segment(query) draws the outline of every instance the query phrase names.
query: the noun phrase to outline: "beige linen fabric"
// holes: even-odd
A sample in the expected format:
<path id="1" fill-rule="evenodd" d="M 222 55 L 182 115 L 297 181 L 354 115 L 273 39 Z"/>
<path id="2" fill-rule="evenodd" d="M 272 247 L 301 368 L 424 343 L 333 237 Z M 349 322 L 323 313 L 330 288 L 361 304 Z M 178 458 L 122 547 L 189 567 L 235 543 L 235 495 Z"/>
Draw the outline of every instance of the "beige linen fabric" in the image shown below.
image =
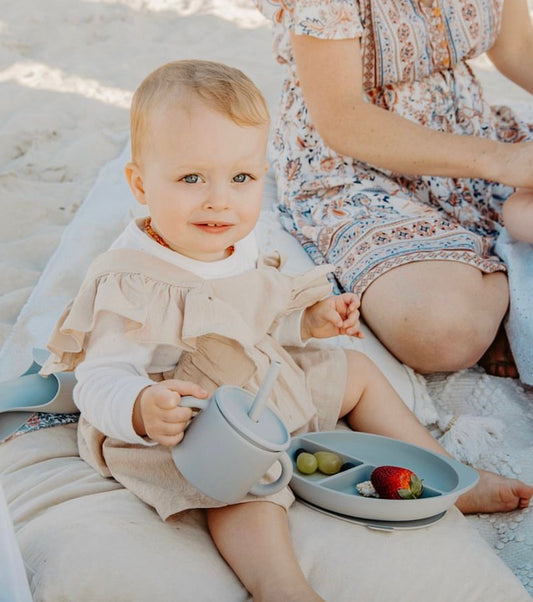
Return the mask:
<path id="1" fill-rule="evenodd" d="M 82 360 L 101 312 L 112 312 L 127 319 L 125 336 L 137 341 L 177 346 L 184 351 L 176 368 L 164 374 L 151 374 L 152 379 L 179 378 L 198 383 L 211 394 L 219 386 L 226 384 L 240 386 L 255 394 L 272 361 L 279 360 L 283 366 L 271 394 L 270 405 L 282 419 L 292 435 L 313 430 L 332 430 L 338 419 L 346 382 L 346 353 L 338 347 L 324 347 L 312 343 L 302 347 L 283 348 L 272 334 L 278 328 L 283 329 L 283 319 L 292 312 L 299 311 L 331 294 L 331 286 L 327 278 L 329 266 L 314 268 L 302 275 L 292 276 L 280 272 L 281 263 L 278 255 L 262 258 L 257 268 L 236 276 L 207 280 L 140 251 L 119 249 L 106 252 L 97 258 L 90 268 L 77 296 L 62 315 L 48 345 L 53 355 L 41 372 L 74 369 Z M 82 417 L 78 426 L 80 456 L 104 476 L 112 476 L 144 501 L 154 507 L 163 519 L 187 509 L 219 506 L 224 505 L 204 495 L 187 482 L 175 466 L 167 448 L 127 444 L 105 436 Z M 294 499 L 288 488 L 267 497 L 246 496 L 242 501 L 269 500 L 288 508 Z M 277 478 L 279 466 L 275 463 L 265 476 L 266 482 Z"/>
<path id="2" fill-rule="evenodd" d="M 0 446 L 0 475 L 22 553 L 35 602 L 145 602 L 149 601 L 250 602 L 251 598 L 219 554 L 210 537 L 203 511 L 191 511 L 162 522 L 154 511 L 113 479 L 102 477 L 78 457 L 75 424 L 40 430 L 26 434 Z M 327 602 L 352 602 L 356 600 L 378 602 L 431 600 L 437 602 L 532 602 L 530 597 L 517 579 L 461 514 L 453 507 L 443 520 L 427 528 L 391 533 L 380 532 L 323 515 L 297 502 L 289 510 L 290 530 L 299 562 L 306 577 Z"/>

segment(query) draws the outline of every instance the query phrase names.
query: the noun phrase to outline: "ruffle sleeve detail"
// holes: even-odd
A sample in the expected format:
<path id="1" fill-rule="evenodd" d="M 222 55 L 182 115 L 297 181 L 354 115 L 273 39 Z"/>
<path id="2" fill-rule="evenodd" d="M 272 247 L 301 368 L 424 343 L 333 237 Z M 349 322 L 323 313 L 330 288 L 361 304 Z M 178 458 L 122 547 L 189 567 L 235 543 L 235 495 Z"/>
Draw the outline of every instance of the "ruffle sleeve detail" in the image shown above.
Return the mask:
<path id="1" fill-rule="evenodd" d="M 190 273 L 136 251 L 113 250 L 104 254 L 93 263 L 75 299 L 64 311 L 57 324 L 47 345 L 52 354 L 41 373 L 74 370 L 84 358 L 88 339 L 101 315 L 110 312 L 122 318 L 125 337 L 137 342 L 177 347 L 186 352 L 196 351 L 199 337 L 216 336 L 235 341 L 245 348 L 252 347 L 283 318 L 290 313 L 302 309 L 331 294 L 331 285 L 327 278 L 332 266 L 318 266 L 299 276 L 290 276 L 280 272 L 281 260 L 277 255 L 262 258 L 257 269 L 238 276 L 205 281 Z"/>
<path id="2" fill-rule="evenodd" d="M 328 278 L 328 274 L 333 273 L 333 266 L 326 264 L 317 266 L 306 272 L 300 275 L 290 277 L 290 289 L 289 300 L 284 310 L 279 314 L 270 327 L 269 332 L 273 333 L 280 328 L 283 322 L 290 314 L 303 311 L 308 307 L 328 297 L 332 294 L 332 284 Z"/>
<path id="3" fill-rule="evenodd" d="M 83 343 L 85 339 L 85 333 L 75 331 L 71 332 L 64 330 L 63 326 L 70 313 L 72 302 L 65 309 L 61 315 L 57 323 L 47 344 L 47 348 L 50 350 L 51 354 L 45 362 L 40 370 L 40 374 L 46 376 L 56 372 L 73 371 L 76 367 L 84 358 L 83 347 Z"/>
<path id="4" fill-rule="evenodd" d="M 53 364 L 46 365 L 47 370 L 56 371 L 73 370 L 84 358 L 87 340 L 102 312 L 111 312 L 123 318 L 125 326 L 124 336 L 138 342 L 170 345 L 190 352 L 196 349 L 197 338 L 211 333 L 239 341 L 245 347 L 255 342 L 249 328 L 245 326 L 237 308 L 219 299 L 199 283 L 197 288 L 182 287 L 134 274 L 108 274 L 82 287 L 74 302 L 64 311 L 48 343 L 48 347 L 54 356 Z"/>
<path id="5" fill-rule="evenodd" d="M 332 293 L 332 284 L 328 278 L 328 274 L 332 272 L 335 267 L 325 264 L 313 268 L 307 272 L 301 275 L 293 277 L 293 282 L 291 300 L 289 311 L 293 311 L 303 309 L 331 295 Z"/>
<path id="6" fill-rule="evenodd" d="M 47 345 L 52 354 L 40 373 L 47 374 L 53 372 L 74 370 L 84 359 L 87 340 L 101 314 L 105 312 L 110 312 L 124 319 L 125 330 L 124 335 L 140 341 L 178 346 L 186 350 L 191 349 L 181 341 L 183 306 L 188 287 L 178 287 L 146 276 L 138 270 L 133 271 L 109 269 L 101 271 L 102 262 L 109 256 L 115 258 L 124 252 L 111 251 L 99 257 L 92 265 L 76 297 L 64 311 L 54 329 Z M 128 251 L 135 257 L 135 252 Z"/>

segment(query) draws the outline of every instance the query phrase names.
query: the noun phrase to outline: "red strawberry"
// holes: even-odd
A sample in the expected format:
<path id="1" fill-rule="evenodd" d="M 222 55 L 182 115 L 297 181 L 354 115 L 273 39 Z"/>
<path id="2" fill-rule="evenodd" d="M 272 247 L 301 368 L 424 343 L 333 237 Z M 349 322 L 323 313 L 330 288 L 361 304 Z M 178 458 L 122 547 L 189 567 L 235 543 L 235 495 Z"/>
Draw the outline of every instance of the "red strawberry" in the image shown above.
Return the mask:
<path id="1" fill-rule="evenodd" d="M 377 492 L 381 498 L 390 499 L 415 499 L 421 496 L 423 488 L 422 482 L 415 473 L 406 468 L 394 466 L 381 466 L 374 469 L 370 477 L 371 482 Z"/>

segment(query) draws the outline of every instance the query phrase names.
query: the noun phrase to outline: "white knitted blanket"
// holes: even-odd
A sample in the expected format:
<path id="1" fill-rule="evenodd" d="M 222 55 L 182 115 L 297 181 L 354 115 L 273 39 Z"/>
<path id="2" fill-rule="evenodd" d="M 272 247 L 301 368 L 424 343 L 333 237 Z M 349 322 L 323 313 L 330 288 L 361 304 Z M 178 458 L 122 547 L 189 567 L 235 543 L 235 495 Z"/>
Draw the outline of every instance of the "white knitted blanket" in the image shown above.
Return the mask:
<path id="1" fill-rule="evenodd" d="M 487 435 L 478 447 L 470 441 L 476 434 L 475 430 L 466 429 L 457 442 L 442 441 L 448 449 L 462 459 L 472 461 L 479 467 L 493 470 L 505 475 L 518 477 L 529 483 L 533 483 L 533 388 L 524 388 L 518 381 L 488 376 L 481 370 L 471 369 L 450 375 L 434 375 L 425 379 L 426 388 L 437 408 L 454 415 L 472 415 L 482 418 L 495 418 L 499 421 L 492 435 Z M 533 597 L 533 512 L 530 508 L 524 511 L 469 517 L 483 536 L 517 575 Z"/>

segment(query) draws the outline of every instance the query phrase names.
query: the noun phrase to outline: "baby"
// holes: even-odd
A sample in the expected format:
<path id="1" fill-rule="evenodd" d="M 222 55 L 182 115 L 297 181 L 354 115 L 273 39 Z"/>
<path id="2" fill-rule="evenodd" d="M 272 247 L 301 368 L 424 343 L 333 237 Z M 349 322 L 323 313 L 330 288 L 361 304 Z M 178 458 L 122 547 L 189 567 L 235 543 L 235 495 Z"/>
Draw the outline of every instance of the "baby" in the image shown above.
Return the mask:
<path id="1" fill-rule="evenodd" d="M 294 498 L 288 488 L 264 498 L 248 495 L 237 504 L 225 505 L 202 494 L 185 480 L 173 463 L 170 450 L 184 438 L 193 410 L 180 406 L 181 395 L 207 398 L 219 385 L 232 384 L 255 393 L 273 360 L 283 363 L 269 402 L 293 435 L 309 431 L 333 429 L 341 416 L 352 429 L 394 437 L 443 453 L 447 453 L 411 413 L 376 366 L 360 353 L 318 343 L 316 339 L 344 335 L 359 336 L 359 299 L 352 293 L 332 296 L 327 266 L 316 267 L 304 275 L 283 274 L 278 256 L 263 257 L 257 250 L 254 231 L 261 210 L 269 121 L 266 103 L 258 88 L 240 71 L 214 62 L 187 60 L 163 65 L 144 80 L 134 95 L 131 113 L 132 160 L 124 170 L 135 199 L 147 208 L 149 217 L 132 221 L 109 250 L 93 262 L 74 302 L 65 310 L 48 345 L 54 357 L 43 372 L 76 369 L 75 400 L 81 411 L 79 434 L 80 455 L 103 475 L 112 476 L 155 509 L 163 519 L 192 508 L 206 508 L 209 530 L 218 549 L 255 600 L 321 600 L 301 571 L 291 541 L 286 513 Z M 533 489 L 519 481 L 480 471 L 480 484 L 457 501 L 463 512 L 511 510 L 528 506 Z"/>

